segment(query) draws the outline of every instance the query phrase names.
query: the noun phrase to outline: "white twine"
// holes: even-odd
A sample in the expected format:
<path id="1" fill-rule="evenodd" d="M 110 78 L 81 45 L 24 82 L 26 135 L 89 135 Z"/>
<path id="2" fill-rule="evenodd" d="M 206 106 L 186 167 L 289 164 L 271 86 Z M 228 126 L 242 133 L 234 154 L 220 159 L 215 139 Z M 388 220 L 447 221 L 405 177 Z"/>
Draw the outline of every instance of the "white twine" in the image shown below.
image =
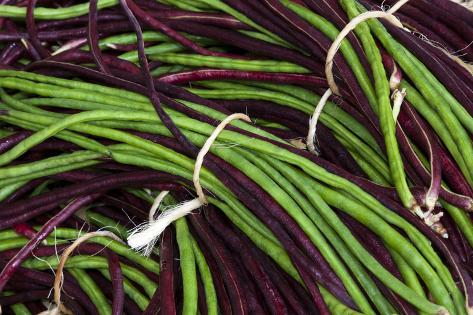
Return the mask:
<path id="1" fill-rule="evenodd" d="M 160 192 L 154 201 L 149 212 L 149 222 L 153 222 L 155 221 L 154 217 L 156 212 L 164 198 L 166 197 L 169 192 L 170 191 L 163 191 L 161 192 Z"/>
<path id="2" fill-rule="evenodd" d="M 361 14 L 356 17 L 350 21 L 338 35 L 335 40 L 332 44 L 327 54 L 325 66 L 325 72 L 328 84 L 333 93 L 340 96 L 341 95 L 337 85 L 336 84 L 333 73 L 333 61 L 336 54 L 344 38 L 361 23 L 369 19 L 374 18 L 383 18 L 399 28 L 403 28 L 402 24 L 393 14 L 410 0 L 401 0 L 398 2 L 387 11 L 369 11 Z"/>
<path id="3" fill-rule="evenodd" d="M 85 234 L 77 239 L 66 249 L 62 255 L 58 266 L 56 272 L 53 289 L 54 289 L 54 302 L 55 306 L 48 310 L 42 312 L 37 315 L 59 315 L 63 314 L 72 315 L 74 314 L 62 304 L 60 299 L 63 281 L 63 270 L 66 262 L 69 257 L 74 250 L 82 243 L 93 237 L 102 236 L 109 237 L 120 242 L 121 242 L 121 239 L 113 233 L 109 231 L 96 231 Z"/>
<path id="4" fill-rule="evenodd" d="M 314 143 L 315 138 L 316 126 L 319 117 L 329 97 L 334 94 L 341 96 L 339 89 L 335 81 L 333 73 L 333 62 L 336 54 L 339 49 L 342 42 L 349 33 L 355 29 L 357 25 L 371 18 L 384 18 L 397 27 L 403 28 L 402 23 L 393 14 L 410 0 L 400 0 L 387 11 L 369 11 L 359 15 L 350 21 L 338 35 L 332 44 L 328 51 L 325 64 L 325 72 L 327 81 L 329 88 L 324 94 L 317 105 L 310 120 L 309 126 L 309 130 L 307 138 L 307 146 L 310 152 L 319 155 Z M 392 96 L 396 99 L 401 99 L 397 92 Z M 395 83 L 390 81 L 390 87 Z M 396 105 L 400 108 L 400 104 Z M 396 65 L 394 70 L 397 70 Z M 402 103 L 403 96 L 400 103 Z"/>
<path id="5" fill-rule="evenodd" d="M 204 157 L 210 149 L 213 143 L 224 128 L 232 121 L 236 119 L 240 119 L 251 123 L 251 119 L 245 114 L 241 113 L 236 113 L 228 116 L 218 125 L 214 131 L 206 141 L 204 145 L 198 154 L 194 168 L 193 181 L 197 195 L 202 204 L 206 204 L 208 203 L 202 188 L 200 184 L 200 172 L 203 162 Z"/>
<path id="6" fill-rule="evenodd" d="M 154 216 L 160 204 L 168 192 L 161 192 L 154 201 L 149 214 L 149 221 L 139 226 L 132 230 L 127 240 L 129 246 L 138 251 L 143 250 L 143 254 L 147 256 L 150 254 L 161 233 L 173 222 L 183 217 L 202 206 L 208 204 L 208 202 L 200 183 L 200 173 L 205 155 L 206 155 L 218 136 L 229 123 L 237 118 L 251 123 L 251 119 L 247 115 L 240 113 L 235 113 L 227 117 L 218 125 L 204 144 L 197 156 L 194 168 L 193 178 L 193 182 L 198 197 L 192 200 L 184 202 L 169 209 L 161 213 L 155 221 Z"/>
<path id="7" fill-rule="evenodd" d="M 315 143 L 314 143 L 316 136 L 316 126 L 319 118 L 326 103 L 328 99 L 332 94 L 332 90 L 328 89 L 321 98 L 318 103 L 310 120 L 309 125 L 309 129 L 307 139 L 307 146 L 309 151 L 317 155 L 319 155 L 318 149 L 315 147 Z"/>

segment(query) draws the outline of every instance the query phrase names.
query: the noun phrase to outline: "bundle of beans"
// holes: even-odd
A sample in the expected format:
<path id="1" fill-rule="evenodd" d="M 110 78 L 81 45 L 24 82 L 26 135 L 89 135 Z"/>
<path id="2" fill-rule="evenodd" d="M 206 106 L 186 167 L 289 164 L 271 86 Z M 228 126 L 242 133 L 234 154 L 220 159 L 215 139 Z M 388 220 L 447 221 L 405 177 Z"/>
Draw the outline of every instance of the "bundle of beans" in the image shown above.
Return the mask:
<path id="1" fill-rule="evenodd" d="M 301 0 L 157 0 L 93 0 L 79 4 L 63 0 L 1 1 L 0 10 L 0 313 L 9 314 L 444 314 L 473 315 L 473 141 L 473 45 L 473 12 L 453 1 Z"/>

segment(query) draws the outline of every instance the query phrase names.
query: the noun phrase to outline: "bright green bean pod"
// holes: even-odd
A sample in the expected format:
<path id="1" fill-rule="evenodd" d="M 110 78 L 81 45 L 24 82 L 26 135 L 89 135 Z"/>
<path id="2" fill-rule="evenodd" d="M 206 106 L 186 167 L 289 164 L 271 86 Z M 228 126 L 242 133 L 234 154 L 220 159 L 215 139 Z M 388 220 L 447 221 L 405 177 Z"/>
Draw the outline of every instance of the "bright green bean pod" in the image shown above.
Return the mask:
<path id="1" fill-rule="evenodd" d="M 154 46 L 146 47 L 144 52 L 148 55 L 153 54 L 157 54 L 176 53 L 184 51 L 185 49 L 182 45 L 175 43 L 163 43 Z M 118 56 L 118 58 L 126 60 L 132 62 L 136 63 L 139 60 L 137 51 L 129 51 Z"/>
<path id="2" fill-rule="evenodd" d="M 35 19 L 60 20 L 88 14 L 89 4 L 87 3 L 80 3 L 72 6 L 55 8 L 47 8 L 39 7 L 35 8 L 34 13 Z M 20 18 L 25 19 L 26 15 L 26 7 L 22 7 L 7 5 L 0 5 L 0 16 L 3 17 L 16 18 Z M 99 0 L 97 4 L 97 8 L 100 9 L 106 8 L 114 6 L 118 4 L 118 0 Z"/>
<path id="3" fill-rule="evenodd" d="M 55 167 L 66 166 L 76 163 L 98 159 L 104 156 L 102 154 L 88 151 L 77 151 L 72 153 L 56 156 L 33 162 L 6 167 L 0 168 L 0 179 L 4 179 L 21 176 Z"/>
<path id="4" fill-rule="evenodd" d="M 81 269 L 108 269 L 108 261 L 105 257 L 95 256 L 72 256 L 66 261 L 65 268 L 69 270 L 70 268 Z M 135 268 L 122 263 L 120 265 L 124 276 L 141 286 L 149 297 L 152 297 L 157 287 L 157 285 L 144 274 Z M 56 268 L 59 263 L 59 259 L 55 255 L 50 257 L 45 257 L 41 260 L 33 259 L 27 259 L 22 265 L 26 268 L 45 270 L 51 268 Z"/>
<path id="5" fill-rule="evenodd" d="M 402 257 L 395 251 L 388 248 L 390 251 L 392 257 L 397 266 L 402 277 L 407 286 L 408 286 L 418 293 L 421 296 L 425 297 L 425 293 L 421 283 L 420 282 L 414 269 L 412 269 Z M 421 315 L 426 313 L 421 313 Z"/>
<path id="6" fill-rule="evenodd" d="M 27 307 L 23 304 L 22 303 L 18 303 L 10 306 L 12 311 L 13 311 L 15 315 L 31 315 L 31 313 Z"/>
<path id="7" fill-rule="evenodd" d="M 150 271 L 159 275 L 160 267 L 158 263 L 133 251 L 126 245 L 106 237 L 95 237 L 90 239 L 90 241 L 104 246 L 118 254 L 140 265 Z M 51 237 L 59 239 L 76 239 L 85 234 L 85 232 L 70 228 L 66 228 L 58 227 L 51 233 Z M 35 229 L 39 229 L 37 226 Z"/>
<path id="8" fill-rule="evenodd" d="M 97 308 L 100 315 L 111 315 L 112 311 L 111 307 L 102 291 L 88 274 L 84 270 L 73 268 L 67 269 L 77 281 L 82 290 L 88 295 L 92 302 Z"/>
<path id="9" fill-rule="evenodd" d="M 208 312 L 208 315 L 218 315 L 218 303 L 216 291 L 214 286 L 211 272 L 203 254 L 194 238 L 190 234 L 190 239 L 196 262 L 203 285 L 205 294 L 205 298 Z"/>
<path id="10" fill-rule="evenodd" d="M 299 187 L 301 183 L 280 173 L 281 169 L 287 166 L 280 162 L 270 161 L 263 156 L 259 156 L 253 155 L 249 152 L 245 153 L 244 150 L 239 150 L 240 153 L 254 163 L 274 180 L 293 198 L 322 233 L 319 241 L 324 241 L 324 235 L 330 242 L 330 246 L 328 242 L 322 242 L 324 248 L 330 248 L 331 244 L 343 259 L 346 265 L 358 280 L 367 294 L 376 306 L 381 314 L 391 314 L 394 310 L 384 298 L 379 290 L 355 257 L 350 254 L 348 249 L 312 206 L 308 201 L 298 190 L 295 186 Z M 354 281 L 348 281 L 345 285 L 348 292 L 360 309 L 367 314 L 375 314 L 370 305 L 357 286 Z M 328 260 L 335 272 L 338 272 L 333 263 Z M 341 273 L 348 274 L 347 270 Z M 353 291 L 350 290 L 353 285 Z M 322 254 L 325 252 L 320 250 Z M 344 265 L 340 263 L 340 266 Z"/>
<path id="11" fill-rule="evenodd" d="M 340 51 L 350 66 L 369 102 L 371 107 L 376 114 L 378 111 L 378 104 L 379 100 L 376 99 L 375 90 L 372 85 L 370 79 L 364 69 L 364 67 L 350 42 L 345 38 L 340 45 Z M 282 3 L 316 28 L 322 32 L 333 41 L 338 36 L 339 31 L 330 21 L 302 6 L 291 1 L 283 0 Z"/>
<path id="12" fill-rule="evenodd" d="M 428 81 L 432 76 L 428 70 L 406 49 L 391 37 L 380 23 L 374 19 L 367 22 L 373 32 L 385 48 L 401 67 L 404 72 L 412 81 L 429 103 L 438 113 L 449 130 L 457 145 L 468 167 L 470 174 L 473 173 L 473 146 L 470 138 L 467 132 L 462 125 L 460 120 L 467 119 L 468 123 L 464 122 L 467 127 L 471 127 L 469 122 L 472 120 L 471 116 L 463 114 L 456 115 L 454 111 L 456 109 L 446 105 L 451 105 L 443 96 L 450 94 L 440 83 Z M 473 130 L 469 128 L 470 132 Z"/>
<path id="13" fill-rule="evenodd" d="M 372 167 L 369 162 L 365 161 L 365 158 L 357 153 L 342 137 L 335 136 L 338 141 L 346 148 L 357 164 L 363 171 L 367 175 L 369 179 L 378 184 L 385 186 L 392 186 L 379 171 Z"/>
<path id="14" fill-rule="evenodd" d="M 127 229 L 123 226 L 112 219 L 99 213 L 87 209 L 86 214 L 87 221 L 96 227 L 105 229 L 112 232 L 118 236 L 122 239 L 127 239 L 129 233 Z"/>
<path id="15" fill-rule="evenodd" d="M 455 139 L 438 112 L 431 108 L 423 96 L 411 85 L 405 80 L 401 80 L 400 88 L 406 89 L 406 98 L 414 108 L 418 111 L 434 130 L 437 135 L 441 140 L 452 156 L 470 185 L 473 185 L 473 179 L 469 167 L 460 151 Z"/>
<path id="16" fill-rule="evenodd" d="M 353 310 L 349 308 L 345 305 L 336 299 L 331 293 L 321 286 L 319 286 L 320 291 L 331 313 L 335 315 L 359 315 L 364 314 Z"/>
<path id="17" fill-rule="evenodd" d="M 10 239 L 19 237 L 19 235 L 12 229 L 6 229 L 4 230 L 0 230 L 0 240 Z"/>
<path id="18" fill-rule="evenodd" d="M 0 189 L 0 202 L 6 199 L 7 198 L 17 190 L 29 182 L 27 181 L 19 181 L 19 182 L 12 184 L 4 186 L 1 188 Z"/>
<path id="19" fill-rule="evenodd" d="M 36 172 L 28 173 L 24 175 L 12 177 L 0 180 L 0 186 L 4 186 L 18 184 L 16 183 L 27 181 L 44 177 L 73 170 L 79 169 L 95 165 L 101 162 L 97 160 L 88 160 L 81 162 L 77 162 L 73 164 L 69 164 L 64 166 L 59 166 L 41 170 Z"/>
<path id="20" fill-rule="evenodd" d="M 191 239 L 191 235 L 186 222 L 185 218 L 180 218 L 175 223 L 176 235 L 179 251 L 179 261 L 182 275 L 183 291 L 183 305 L 182 314 L 187 315 L 192 315 L 197 314 L 198 308 L 198 293 L 197 282 L 196 265 L 193 247 Z"/>
<path id="21" fill-rule="evenodd" d="M 234 9 L 230 6 L 219 0 L 201 0 L 193 2 L 204 3 L 215 9 L 219 10 L 228 14 L 234 17 L 244 23 L 250 26 L 256 30 L 270 37 L 274 40 L 278 42 L 282 45 L 287 47 L 291 47 L 291 45 L 281 38 L 253 21 L 237 10 Z"/>
<path id="22" fill-rule="evenodd" d="M 224 57 L 210 56 L 206 56 L 190 54 L 165 53 L 167 54 L 156 54 L 150 55 L 150 59 L 172 64 L 178 64 L 187 66 L 210 67 L 221 69 L 243 70 L 248 71 L 284 72 L 295 73 L 311 73 L 308 69 L 292 63 L 284 61 L 268 60 L 258 60 L 236 59 Z"/>
<path id="23" fill-rule="evenodd" d="M 392 181 L 397 191 L 399 197 L 403 205 L 410 210 L 417 213 L 421 211 L 416 201 L 409 188 L 403 162 L 396 137 L 396 129 L 397 125 L 394 119 L 392 108 L 390 102 L 390 87 L 382 61 L 380 52 L 365 22 L 359 24 L 355 30 L 362 43 L 367 58 L 371 66 L 375 83 L 375 87 L 378 103 L 378 112 L 380 127 L 385 140 L 385 144 Z M 359 15 L 356 5 L 355 0 L 342 0 L 341 3 L 348 15 L 352 19 Z"/>

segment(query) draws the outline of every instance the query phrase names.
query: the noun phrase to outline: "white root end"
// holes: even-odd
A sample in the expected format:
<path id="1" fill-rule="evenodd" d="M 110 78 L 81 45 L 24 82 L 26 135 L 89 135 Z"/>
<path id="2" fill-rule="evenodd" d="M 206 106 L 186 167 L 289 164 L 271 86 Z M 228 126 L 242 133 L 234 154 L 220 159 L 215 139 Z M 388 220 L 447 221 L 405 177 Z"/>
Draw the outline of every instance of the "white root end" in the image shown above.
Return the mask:
<path id="1" fill-rule="evenodd" d="M 357 25 L 369 19 L 376 18 L 381 18 L 385 19 L 394 25 L 400 28 L 404 28 L 402 24 L 393 14 L 410 0 L 400 0 L 393 6 L 387 11 L 369 11 L 361 14 L 356 17 L 350 21 L 338 35 L 332 44 L 328 51 L 325 64 L 325 71 L 327 82 L 329 86 L 333 93 L 340 96 L 340 92 L 334 78 L 333 71 L 333 62 L 336 54 L 343 40 L 349 33 L 355 29 Z"/>
<path id="2" fill-rule="evenodd" d="M 316 128 L 318 120 L 328 100 L 328 99 L 332 94 L 332 90 L 328 89 L 321 98 L 318 103 L 310 120 L 309 125 L 309 129 L 306 143 L 307 143 L 308 150 L 312 153 L 319 156 L 319 152 L 315 145 L 316 135 Z"/>
<path id="3" fill-rule="evenodd" d="M 180 218 L 185 216 L 194 210 L 197 209 L 203 205 L 199 198 L 197 198 L 190 201 L 187 201 L 170 209 L 165 211 L 155 220 L 151 222 L 145 223 L 135 228 L 131 233 L 127 240 L 129 246 L 135 250 L 139 251 L 143 250 L 143 255 L 148 256 L 151 252 L 152 248 L 163 231 L 173 222 Z"/>
<path id="4" fill-rule="evenodd" d="M 442 212 L 436 213 L 438 214 L 433 214 L 431 210 L 424 213 L 424 223 L 428 226 L 435 232 L 443 238 L 448 238 L 448 232 L 440 221 L 441 217 L 443 217 L 444 213 Z"/>
<path id="5" fill-rule="evenodd" d="M 91 238 L 98 236 L 105 236 L 115 240 L 121 242 L 121 239 L 113 233 L 108 231 L 96 231 L 85 234 L 77 239 L 66 249 L 62 255 L 58 266 L 56 272 L 53 289 L 54 289 L 54 300 L 55 306 L 48 310 L 39 314 L 46 315 L 58 315 L 62 314 L 73 315 L 73 313 L 62 304 L 60 300 L 63 278 L 63 270 L 66 262 L 68 258 L 77 247 L 82 243 L 86 241 Z"/>
<path id="6" fill-rule="evenodd" d="M 193 176 L 193 181 L 197 195 L 200 200 L 202 204 L 208 204 L 207 199 L 200 184 L 200 178 L 199 180 L 200 170 L 203 163 L 203 159 L 210 149 L 213 143 L 224 128 L 232 121 L 236 119 L 240 119 L 251 123 L 251 119 L 247 115 L 240 113 L 235 113 L 227 117 L 218 125 L 210 136 L 206 141 L 204 145 L 201 149 L 196 159 Z"/>
<path id="7" fill-rule="evenodd" d="M 155 199 L 153 203 L 149 212 L 149 222 L 154 222 L 155 219 L 154 218 L 156 212 L 164 198 L 166 197 L 169 192 L 170 191 L 161 191 Z"/>
<path id="8" fill-rule="evenodd" d="M 428 192 L 425 197 L 425 206 L 426 206 L 428 211 L 431 212 L 437 206 L 438 202 L 438 196 L 433 196 L 428 193 L 430 192 Z"/>
<path id="9" fill-rule="evenodd" d="M 402 104 L 406 95 L 406 91 L 407 90 L 403 89 L 400 91 L 396 89 L 393 93 L 392 96 L 393 103 L 393 107 L 392 112 L 393 110 L 393 115 L 394 121 L 397 121 L 398 115 L 399 115 Z"/>
<path id="10" fill-rule="evenodd" d="M 85 38 L 80 38 L 82 39 L 78 39 L 72 40 L 68 42 L 54 51 L 51 55 L 56 55 L 68 50 L 72 49 L 77 48 L 87 43 L 87 39 Z"/>

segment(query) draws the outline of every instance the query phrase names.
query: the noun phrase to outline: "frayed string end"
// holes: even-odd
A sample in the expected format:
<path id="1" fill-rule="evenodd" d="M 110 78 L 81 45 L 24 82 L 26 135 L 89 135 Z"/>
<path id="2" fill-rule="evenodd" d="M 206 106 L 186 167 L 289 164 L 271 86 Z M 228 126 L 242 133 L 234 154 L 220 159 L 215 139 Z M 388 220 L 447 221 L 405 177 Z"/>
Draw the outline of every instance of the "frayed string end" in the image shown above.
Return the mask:
<path id="1" fill-rule="evenodd" d="M 135 250 L 139 251 L 143 251 L 143 255 L 149 256 L 157 240 L 164 230 L 175 221 L 183 217 L 202 206 L 203 204 L 198 198 L 185 202 L 163 212 L 160 215 L 156 220 L 145 223 L 135 228 L 131 233 L 127 240 L 129 246 Z"/>

